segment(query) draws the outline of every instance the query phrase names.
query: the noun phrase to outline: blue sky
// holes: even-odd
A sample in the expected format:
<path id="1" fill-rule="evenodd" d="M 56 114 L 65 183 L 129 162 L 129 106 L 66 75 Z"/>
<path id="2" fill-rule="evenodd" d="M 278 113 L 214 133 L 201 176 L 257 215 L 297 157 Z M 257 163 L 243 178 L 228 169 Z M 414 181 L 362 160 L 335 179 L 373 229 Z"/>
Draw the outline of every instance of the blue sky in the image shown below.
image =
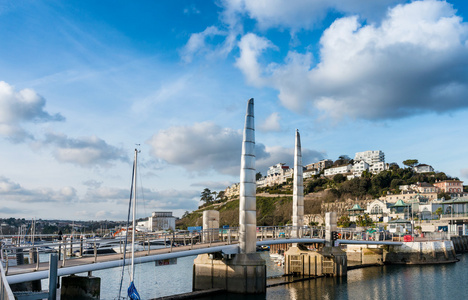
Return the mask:
<path id="1" fill-rule="evenodd" d="M 152 211 L 169 210 L 179 216 L 198 207 L 200 192 L 206 187 L 218 191 L 239 180 L 241 137 L 247 99 L 255 98 L 257 169 L 265 174 L 268 166 L 281 162 L 292 164 L 295 128 L 301 132 L 304 164 L 367 150 L 383 150 L 389 163 L 415 158 L 464 181 L 468 180 L 467 142 L 465 138 L 468 101 L 468 37 L 467 8 L 463 1 L 334 0 L 284 1 L 223 0 L 213 1 L 0 1 L 0 217 L 125 220 L 129 193 L 133 150 L 138 143 L 141 152 L 139 217 L 148 216 Z"/>

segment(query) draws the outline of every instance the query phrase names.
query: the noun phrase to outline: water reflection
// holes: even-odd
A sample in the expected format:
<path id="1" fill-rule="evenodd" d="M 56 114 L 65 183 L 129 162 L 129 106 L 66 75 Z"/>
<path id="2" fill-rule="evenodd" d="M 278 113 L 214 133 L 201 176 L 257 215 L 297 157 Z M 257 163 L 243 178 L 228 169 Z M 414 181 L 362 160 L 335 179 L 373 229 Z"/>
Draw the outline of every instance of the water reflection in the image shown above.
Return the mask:
<path id="1" fill-rule="evenodd" d="M 348 272 L 348 276 L 343 278 L 322 278 L 275 287 L 267 288 L 267 300 L 288 299 L 399 299 L 423 299 L 427 300 L 436 299 L 467 299 L 467 294 L 464 279 L 468 273 L 468 261 L 466 256 L 462 256 L 461 261 L 455 264 L 402 266 L 393 265 L 354 270 Z"/>
<path id="2" fill-rule="evenodd" d="M 262 295 L 249 295 L 229 294 L 215 295 L 199 299 L 206 300 L 216 300 L 225 299 L 229 300 L 242 299 L 250 300 L 317 299 L 383 299 L 422 299 L 426 300 L 455 299 L 467 299 L 467 290 L 465 286 L 465 279 L 468 274 L 468 260 L 465 254 L 458 263 L 439 265 L 415 266 L 403 266 L 393 265 L 353 270 L 349 271 L 347 277 L 338 278 L 328 277 L 314 279 L 267 288 L 267 293 Z M 157 267 L 152 263 L 137 265 L 136 270 L 136 281 L 138 290 L 144 299 L 152 299 L 158 297 L 190 292 L 192 288 L 192 279 L 193 257 L 179 258 L 176 265 Z M 93 275 L 101 277 L 101 299 L 114 299 L 118 293 L 120 274 L 119 270 L 112 269 L 93 272 Z M 282 268 L 268 261 L 268 276 L 278 275 L 282 273 Z M 284 278 L 268 279 L 268 283 L 285 281 Z M 263 254 L 268 259 L 268 251 Z M 126 288 L 127 283 L 123 282 Z"/>

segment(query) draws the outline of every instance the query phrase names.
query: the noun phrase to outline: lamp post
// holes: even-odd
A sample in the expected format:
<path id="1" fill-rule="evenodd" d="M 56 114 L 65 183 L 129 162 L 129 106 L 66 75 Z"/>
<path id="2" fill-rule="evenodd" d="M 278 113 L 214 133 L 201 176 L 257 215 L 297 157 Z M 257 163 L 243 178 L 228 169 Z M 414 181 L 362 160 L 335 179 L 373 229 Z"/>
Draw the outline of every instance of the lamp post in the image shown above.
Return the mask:
<path id="1" fill-rule="evenodd" d="M 450 222 L 451 226 L 450 227 L 450 236 L 452 235 L 453 219 L 453 202 L 452 200 L 451 211 L 451 218 Z"/>
<path id="2" fill-rule="evenodd" d="M 413 208 L 414 200 L 412 200 L 411 205 L 411 217 L 412 215 L 411 224 L 412 240 L 414 239 L 414 219 Z"/>

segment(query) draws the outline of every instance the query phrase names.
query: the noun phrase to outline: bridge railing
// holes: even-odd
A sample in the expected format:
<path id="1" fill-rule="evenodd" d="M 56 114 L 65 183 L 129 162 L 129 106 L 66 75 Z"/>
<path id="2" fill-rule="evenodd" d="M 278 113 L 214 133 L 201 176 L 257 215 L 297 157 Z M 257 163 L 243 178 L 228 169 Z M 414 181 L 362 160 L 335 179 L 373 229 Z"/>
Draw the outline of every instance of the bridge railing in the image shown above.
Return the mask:
<path id="1" fill-rule="evenodd" d="M 0 281 L 0 300 L 15 300 L 15 298 L 11 289 L 7 281 L 4 269 L 2 263 L 0 263 L 0 270 L 1 274 Z"/>
<path id="2" fill-rule="evenodd" d="M 440 219 L 457 219 L 468 218 L 468 213 L 455 213 L 451 214 L 447 213 L 449 214 L 442 214 L 440 215 Z"/>

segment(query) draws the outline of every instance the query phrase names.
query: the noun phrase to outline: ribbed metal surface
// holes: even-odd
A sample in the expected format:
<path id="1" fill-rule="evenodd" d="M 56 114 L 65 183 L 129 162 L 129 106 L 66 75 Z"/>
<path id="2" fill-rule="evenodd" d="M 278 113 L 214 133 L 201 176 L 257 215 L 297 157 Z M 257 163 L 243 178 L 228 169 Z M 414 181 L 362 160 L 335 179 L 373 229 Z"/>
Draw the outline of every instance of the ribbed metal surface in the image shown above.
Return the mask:
<path id="1" fill-rule="evenodd" d="M 239 240 L 241 253 L 252 253 L 256 252 L 256 184 L 255 177 L 256 173 L 255 164 L 255 140 L 254 117 L 254 101 L 252 97 L 248 102 L 243 136 L 241 162 L 240 181 L 240 193 L 239 216 Z"/>
<path id="2" fill-rule="evenodd" d="M 304 212 L 304 207 L 303 184 L 303 172 L 302 159 L 301 148 L 300 135 L 298 130 L 296 130 L 295 141 L 294 169 L 293 197 L 293 214 L 292 218 L 293 223 L 293 227 L 298 228 L 302 228 L 303 224 Z M 300 237 L 302 234 L 300 230 L 293 230 L 293 237 Z"/>

